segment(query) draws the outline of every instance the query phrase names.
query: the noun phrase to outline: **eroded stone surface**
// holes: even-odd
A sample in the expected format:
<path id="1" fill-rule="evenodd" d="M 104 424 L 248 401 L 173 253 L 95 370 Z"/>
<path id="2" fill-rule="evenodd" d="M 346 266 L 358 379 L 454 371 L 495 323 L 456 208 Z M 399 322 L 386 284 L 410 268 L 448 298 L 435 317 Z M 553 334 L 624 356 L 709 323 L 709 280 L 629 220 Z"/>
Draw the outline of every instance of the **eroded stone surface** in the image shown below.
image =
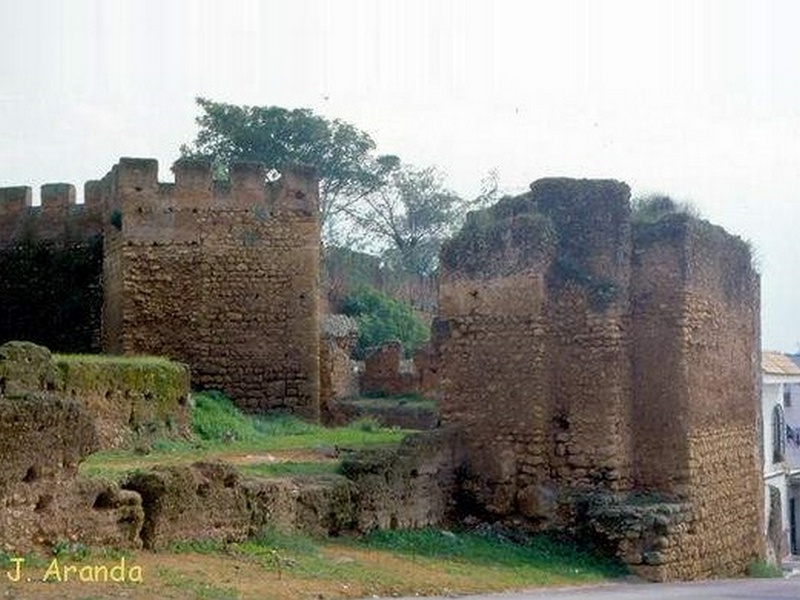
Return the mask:
<path id="1" fill-rule="evenodd" d="M 462 490 L 476 511 L 491 519 L 523 518 L 530 528 L 574 528 L 576 493 L 610 494 L 636 535 L 631 539 L 607 526 L 608 512 L 597 516 L 597 530 L 606 532 L 635 570 L 654 580 L 741 575 L 750 561 L 763 555 L 758 424 L 759 288 L 746 243 L 717 227 L 684 214 L 671 214 L 653 222 L 635 222 L 631 216 L 628 186 L 613 180 L 542 179 L 532 184 L 530 192 L 470 215 L 464 228 L 443 250 L 439 303 L 440 315 L 435 327 L 442 381 L 442 421 L 464 430 L 467 462 Z M 687 526 L 655 531 L 652 520 L 626 505 L 630 494 L 656 493 L 684 506 Z"/>

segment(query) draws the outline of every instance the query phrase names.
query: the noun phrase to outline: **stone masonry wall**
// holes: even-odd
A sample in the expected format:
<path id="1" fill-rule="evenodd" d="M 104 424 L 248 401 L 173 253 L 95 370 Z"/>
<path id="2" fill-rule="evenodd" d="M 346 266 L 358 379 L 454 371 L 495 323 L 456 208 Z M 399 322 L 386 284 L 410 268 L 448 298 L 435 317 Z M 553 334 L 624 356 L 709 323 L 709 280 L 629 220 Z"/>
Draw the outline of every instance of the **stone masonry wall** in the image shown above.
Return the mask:
<path id="1" fill-rule="evenodd" d="M 757 398 L 759 331 L 759 287 L 746 244 L 717 227 L 676 214 L 656 224 L 638 226 L 635 244 L 640 261 L 634 261 L 634 278 L 642 284 L 637 288 L 635 326 L 638 333 L 634 355 L 635 371 L 643 376 L 635 381 L 637 485 L 657 490 L 688 501 L 693 524 L 677 543 L 681 551 L 672 562 L 660 567 L 662 578 L 689 578 L 737 575 L 752 557 L 763 553 L 760 467 Z M 642 272 L 646 264 L 654 271 L 646 277 Z"/>
<path id="2" fill-rule="evenodd" d="M 80 540 L 85 543 L 123 548 L 140 547 L 139 533 L 144 516 L 139 496 L 121 489 L 114 483 L 84 477 L 78 474 L 78 464 L 99 446 L 94 416 L 80 400 L 70 398 L 59 390 L 59 374 L 47 349 L 30 343 L 17 342 L 0 346 L 0 454 L 4 466 L 0 479 L 0 549 L 6 552 L 26 552 L 36 547 L 51 546 L 60 540 Z"/>
<path id="3" fill-rule="evenodd" d="M 0 316 L 0 344 L 12 340 L 28 340 L 62 351 L 98 351 L 100 346 L 100 325 L 102 301 L 101 273 L 102 269 L 102 206 L 95 187 L 87 183 L 84 204 L 75 204 L 75 187 L 67 184 L 48 184 L 41 187 L 41 206 L 32 206 L 31 187 L 0 188 Z"/>
<path id="4" fill-rule="evenodd" d="M 630 476 L 630 415 L 629 411 L 630 365 L 628 334 L 628 307 L 631 241 L 630 228 L 629 189 L 624 183 L 608 180 L 583 180 L 545 179 L 531 184 L 531 198 L 539 211 L 549 217 L 556 232 L 556 254 L 546 274 L 547 367 L 550 377 L 550 434 L 555 442 L 549 458 L 559 484 L 571 487 L 601 486 L 614 491 L 628 488 Z"/>
<path id="5" fill-rule="evenodd" d="M 376 347 L 369 349 L 364 360 L 364 369 L 359 378 L 359 391 L 365 395 L 421 395 L 431 398 L 436 397 L 439 384 L 438 368 L 434 349 L 429 342 L 417 349 L 410 360 L 404 359 L 402 344 L 395 340 Z"/>
<path id="6" fill-rule="evenodd" d="M 719 228 L 685 215 L 669 215 L 650 223 L 635 222 L 630 213 L 628 186 L 614 181 L 547 179 L 532 183 L 530 192 L 471 215 L 464 228 L 443 250 L 438 319 L 434 327 L 442 379 L 442 420 L 464 430 L 467 467 L 463 490 L 469 510 L 490 518 L 525 518 L 530 527 L 589 528 L 605 537 L 633 569 L 654 580 L 686 579 L 743 573 L 747 563 L 763 554 L 757 437 L 758 283 L 746 245 Z M 583 511 L 581 498 L 604 497 L 601 510 Z M 611 524 L 625 521 L 636 525 L 622 534 Z"/>
<path id="7" fill-rule="evenodd" d="M 582 182 L 543 180 L 533 185 L 531 193 L 517 198 L 507 198 L 489 210 L 471 215 L 464 232 L 445 248 L 440 286 L 440 319 L 436 327 L 442 357 L 442 414 L 444 422 L 461 424 L 470 433 L 472 468 L 471 490 L 477 503 L 494 515 L 517 512 L 542 523 L 555 520 L 559 489 L 600 483 L 614 490 L 629 480 L 628 349 L 625 336 L 630 245 L 627 186 L 612 181 Z"/>
<path id="8" fill-rule="evenodd" d="M 86 183 L 84 204 L 76 205 L 74 187 L 62 183 L 42 186 L 42 207 L 31 207 L 31 188 L 0 188 L 0 343 L 13 339 L 30 339 L 61 351 L 163 355 L 189 363 L 197 386 L 224 390 L 244 409 L 254 411 L 282 408 L 311 419 L 319 419 L 319 261 L 320 244 L 317 181 L 310 169 L 287 170 L 275 183 L 266 183 L 264 166 L 246 163 L 232 165 L 230 183 L 214 182 L 208 162 L 180 161 L 174 165 L 175 184 L 158 183 L 158 162 L 145 159 L 122 159 L 103 180 Z"/>
<path id="9" fill-rule="evenodd" d="M 185 439 L 190 435 L 189 410 L 190 373 L 186 365 L 158 358 L 84 355 L 56 355 L 53 360 L 61 379 L 59 389 L 66 395 L 80 402 L 94 417 L 100 449 L 129 448 L 147 449 L 153 440 L 161 438 Z"/>
<path id="10" fill-rule="evenodd" d="M 141 496 L 145 517 L 141 537 L 145 548 L 160 551 L 176 541 L 203 539 L 239 541 L 258 534 L 266 528 L 317 535 L 338 535 L 344 532 L 368 532 L 373 530 L 435 526 L 451 523 L 456 506 L 458 471 L 461 460 L 460 434 L 452 430 L 438 430 L 409 436 L 397 449 L 371 449 L 348 455 L 344 458 L 340 475 L 303 475 L 265 478 L 243 476 L 233 466 L 223 462 L 200 462 L 189 465 L 161 466 L 131 474 L 123 484 L 124 490 Z"/>
<path id="11" fill-rule="evenodd" d="M 226 391 L 242 409 L 254 411 L 283 408 L 310 419 L 319 418 L 319 231 L 317 185 L 311 171 L 285 172 L 276 184 L 265 184 L 264 166 L 252 164 L 233 164 L 230 186 L 213 182 L 210 163 L 176 162 L 174 185 L 158 183 L 157 163 L 152 160 L 123 159 L 103 181 L 112 215 L 117 214 L 122 227 L 109 229 L 105 242 L 106 269 L 104 347 L 114 351 L 165 355 L 191 364 L 195 385 Z"/>

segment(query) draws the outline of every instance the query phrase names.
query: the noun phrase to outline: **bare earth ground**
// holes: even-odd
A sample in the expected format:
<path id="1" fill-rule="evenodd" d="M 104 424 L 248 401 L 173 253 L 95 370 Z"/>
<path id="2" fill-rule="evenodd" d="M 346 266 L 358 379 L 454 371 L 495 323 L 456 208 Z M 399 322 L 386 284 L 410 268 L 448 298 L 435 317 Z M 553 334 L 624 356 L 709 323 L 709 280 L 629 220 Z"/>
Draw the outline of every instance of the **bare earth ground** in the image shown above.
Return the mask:
<path id="1" fill-rule="evenodd" d="M 228 462 L 239 465 L 284 462 L 333 462 L 337 460 L 335 457 L 329 457 L 322 455 L 319 450 L 298 449 L 296 450 L 281 450 L 265 453 L 257 453 L 225 454 L 220 457 Z"/>
<path id="2" fill-rule="evenodd" d="M 399 557 L 382 552 L 327 546 L 323 552 L 324 561 L 342 572 L 342 578 L 324 572 L 317 576 L 298 576 L 284 571 L 281 576 L 271 567 L 262 566 L 256 560 L 245 557 L 137 552 L 126 556 L 126 567 L 141 566 L 143 583 L 89 583 L 77 581 L 40 581 L 48 565 L 31 567 L 23 571 L 23 579 L 31 578 L 30 582 L 11 583 L 7 577 L 15 572 L 0 573 L 0 598 L 35 600 L 42 599 L 180 599 L 196 598 L 211 599 L 294 600 L 331 598 L 365 598 L 373 595 L 390 596 L 479 591 L 487 587 L 466 573 L 459 573 L 459 569 L 442 569 L 411 558 Z M 118 564 L 119 560 L 90 558 L 83 562 L 70 564 Z M 365 572 L 376 572 L 375 582 L 364 576 Z M 348 578 L 348 567 L 359 568 Z"/>

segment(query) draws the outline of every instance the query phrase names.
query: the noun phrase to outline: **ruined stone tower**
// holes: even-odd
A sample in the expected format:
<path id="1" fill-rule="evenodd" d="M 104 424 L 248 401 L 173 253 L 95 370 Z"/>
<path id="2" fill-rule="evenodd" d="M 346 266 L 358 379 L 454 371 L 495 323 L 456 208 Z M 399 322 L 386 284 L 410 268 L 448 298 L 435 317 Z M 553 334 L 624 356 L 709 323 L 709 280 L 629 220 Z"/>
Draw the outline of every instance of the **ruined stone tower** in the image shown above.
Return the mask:
<path id="1" fill-rule="evenodd" d="M 468 457 L 465 491 L 473 507 L 491 518 L 521 517 L 534 527 L 595 527 L 617 544 L 620 555 L 641 574 L 654 579 L 677 579 L 740 574 L 748 562 L 762 554 L 758 439 L 759 287 L 746 244 L 713 225 L 684 214 L 668 214 L 649 222 L 631 214 L 628 186 L 613 180 L 543 179 L 532 184 L 530 192 L 470 215 L 464 229 L 443 249 L 437 336 L 443 387 L 441 409 L 443 421 L 464 430 Z"/>
<path id="2" fill-rule="evenodd" d="M 122 159 L 102 181 L 86 183 L 84 205 L 75 205 L 72 185 L 42 186 L 42 207 L 31 207 L 29 187 L 0 189 L 0 300 L 9 312 L 0 327 L 0 340 L 28 339 L 60 350 L 162 355 L 189 363 L 195 385 L 228 393 L 240 407 L 254 412 L 282 407 L 312 420 L 319 417 L 319 299 L 318 286 L 320 241 L 317 182 L 312 170 L 288 170 L 274 183 L 265 182 L 265 167 L 248 162 L 232 165 L 230 182 L 214 182 L 209 162 L 181 160 L 174 165 L 175 183 L 159 183 L 157 161 L 145 159 Z M 78 282 L 62 269 L 66 263 L 83 276 Z"/>

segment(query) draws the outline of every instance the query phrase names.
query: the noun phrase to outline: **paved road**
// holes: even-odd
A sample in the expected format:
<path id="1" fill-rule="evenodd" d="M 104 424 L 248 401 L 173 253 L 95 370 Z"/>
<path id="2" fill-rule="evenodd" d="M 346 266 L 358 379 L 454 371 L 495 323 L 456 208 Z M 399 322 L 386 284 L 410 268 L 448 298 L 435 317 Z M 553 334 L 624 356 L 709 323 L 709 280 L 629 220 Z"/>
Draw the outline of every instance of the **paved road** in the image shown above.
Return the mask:
<path id="1" fill-rule="evenodd" d="M 586 600 L 800 600 L 800 577 L 785 579 L 763 579 L 729 580 L 671 584 L 627 583 L 577 588 L 568 588 L 464 597 L 464 600 L 561 600 L 569 599 Z M 427 600 L 445 600 L 443 596 Z M 404 600 L 421 600 L 418 598 L 407 598 Z"/>

